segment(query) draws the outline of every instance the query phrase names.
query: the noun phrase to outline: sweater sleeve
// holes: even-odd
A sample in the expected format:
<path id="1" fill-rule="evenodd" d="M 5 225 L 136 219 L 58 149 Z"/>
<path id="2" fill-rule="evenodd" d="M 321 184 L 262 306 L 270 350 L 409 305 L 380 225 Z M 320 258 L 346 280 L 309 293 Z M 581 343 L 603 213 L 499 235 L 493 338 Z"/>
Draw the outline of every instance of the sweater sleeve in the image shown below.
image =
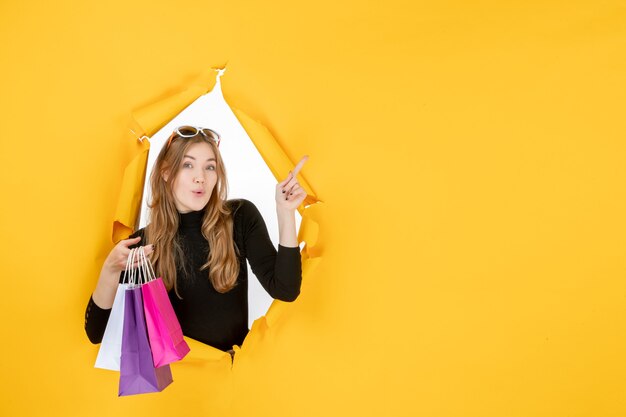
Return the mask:
<path id="1" fill-rule="evenodd" d="M 85 331 L 90 341 L 94 344 L 101 343 L 111 310 L 112 309 L 103 309 L 96 305 L 91 296 L 90 298 L 85 313 Z"/>
<path id="2" fill-rule="evenodd" d="M 92 294 L 86 308 L 84 325 L 85 331 L 90 341 L 94 344 L 101 343 L 106 327 L 112 309 L 101 309 L 93 300 Z M 138 236 L 142 236 L 142 241 L 139 242 L 143 244 L 143 229 L 142 229 L 129 236 L 130 239 Z M 121 272 L 119 282 L 123 283 L 124 272 Z M 129 247 L 132 248 L 140 246 L 139 244 Z"/>
<path id="3" fill-rule="evenodd" d="M 301 285 L 301 256 L 299 247 L 290 248 L 278 244 L 278 252 L 275 248 L 271 240 L 264 220 L 256 206 L 248 200 L 243 200 L 240 208 L 243 224 L 245 251 L 252 270 L 263 287 L 273 298 L 285 301 L 293 301 L 299 296 Z"/>

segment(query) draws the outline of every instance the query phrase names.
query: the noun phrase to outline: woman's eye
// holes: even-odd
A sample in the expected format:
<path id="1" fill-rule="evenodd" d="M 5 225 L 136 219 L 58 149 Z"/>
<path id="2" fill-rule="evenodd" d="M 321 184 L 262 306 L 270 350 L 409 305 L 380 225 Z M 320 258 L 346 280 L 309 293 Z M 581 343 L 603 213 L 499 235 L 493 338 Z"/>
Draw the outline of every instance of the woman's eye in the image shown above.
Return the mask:
<path id="1" fill-rule="evenodd" d="M 192 166 L 192 164 L 188 162 L 187 162 L 183 164 L 183 167 L 186 168 L 191 168 Z"/>
<path id="2" fill-rule="evenodd" d="M 212 166 L 209 166 L 205 169 L 210 170 L 215 170 L 215 166 L 211 165 Z"/>

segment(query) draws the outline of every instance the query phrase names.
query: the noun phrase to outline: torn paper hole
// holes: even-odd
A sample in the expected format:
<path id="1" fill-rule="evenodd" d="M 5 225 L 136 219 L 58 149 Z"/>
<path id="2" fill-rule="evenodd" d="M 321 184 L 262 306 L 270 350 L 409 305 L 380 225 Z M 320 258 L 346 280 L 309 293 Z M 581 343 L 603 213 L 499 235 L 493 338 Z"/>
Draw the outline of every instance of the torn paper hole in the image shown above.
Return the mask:
<path id="1" fill-rule="evenodd" d="M 226 167 L 228 183 L 228 199 L 244 198 L 250 200 L 256 205 L 263 216 L 273 243 L 277 247 L 279 239 L 274 196 L 276 179 L 251 140 L 224 99 L 221 88 L 220 72 L 215 86 L 212 91 L 198 98 L 151 137 L 139 222 L 139 228 L 145 227 L 149 220 L 150 182 L 151 171 L 158 154 L 172 132 L 177 126 L 188 125 L 212 128 L 220 134 L 221 140 L 219 149 Z M 248 266 L 249 327 L 258 318 L 266 313 L 273 300 L 264 290 Z M 296 212 L 296 223 L 298 229 L 302 217 Z"/>

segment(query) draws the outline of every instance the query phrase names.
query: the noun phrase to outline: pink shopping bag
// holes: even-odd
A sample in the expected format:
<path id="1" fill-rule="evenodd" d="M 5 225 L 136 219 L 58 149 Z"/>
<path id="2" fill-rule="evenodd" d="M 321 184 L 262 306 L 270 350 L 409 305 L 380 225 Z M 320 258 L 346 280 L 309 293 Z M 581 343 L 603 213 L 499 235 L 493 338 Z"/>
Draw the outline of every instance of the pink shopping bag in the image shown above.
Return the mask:
<path id="1" fill-rule="evenodd" d="M 176 316 L 170 301 L 165 287 L 161 278 L 157 278 L 145 284 L 141 287 L 146 322 L 154 365 L 156 368 L 182 359 L 190 350 L 183 337 L 181 326 Z"/>

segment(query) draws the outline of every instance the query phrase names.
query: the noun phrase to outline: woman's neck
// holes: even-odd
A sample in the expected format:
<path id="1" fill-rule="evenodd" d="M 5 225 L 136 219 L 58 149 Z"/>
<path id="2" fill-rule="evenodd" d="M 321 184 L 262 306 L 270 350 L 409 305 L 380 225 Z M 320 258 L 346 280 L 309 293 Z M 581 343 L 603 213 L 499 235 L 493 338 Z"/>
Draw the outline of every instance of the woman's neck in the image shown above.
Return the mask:
<path id="1" fill-rule="evenodd" d="M 205 211 L 203 210 L 197 211 L 193 211 L 185 213 L 179 213 L 179 223 L 180 227 L 188 229 L 192 228 L 196 229 L 201 227 Z"/>

